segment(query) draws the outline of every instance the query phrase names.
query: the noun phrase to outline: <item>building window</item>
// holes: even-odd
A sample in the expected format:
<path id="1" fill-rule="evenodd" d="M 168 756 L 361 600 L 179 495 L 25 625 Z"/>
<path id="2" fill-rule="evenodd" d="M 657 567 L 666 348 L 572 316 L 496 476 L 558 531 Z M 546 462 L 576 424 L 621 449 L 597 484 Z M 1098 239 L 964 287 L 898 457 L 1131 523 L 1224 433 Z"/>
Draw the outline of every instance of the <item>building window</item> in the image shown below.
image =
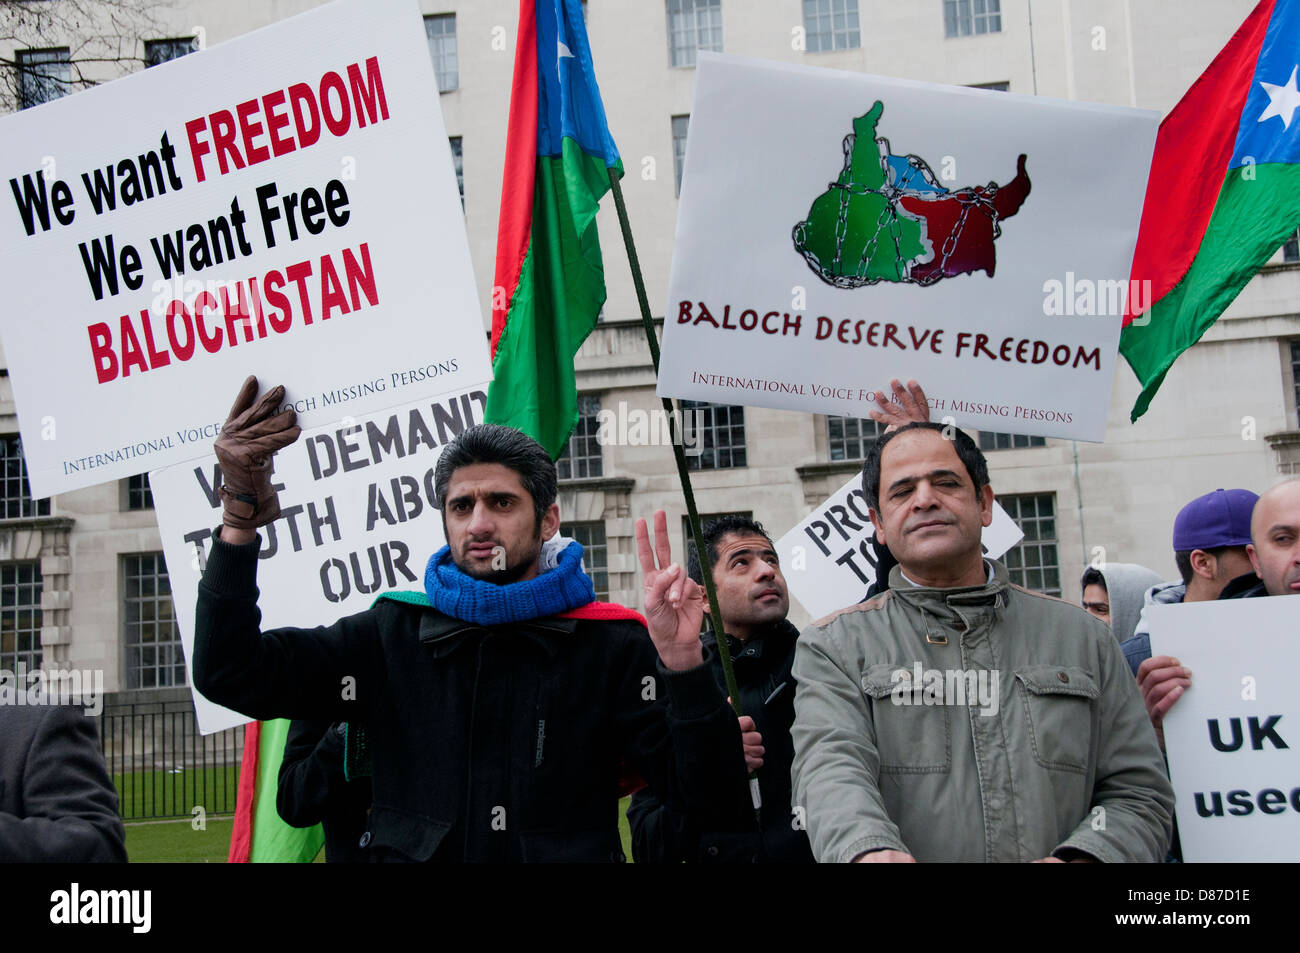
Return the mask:
<path id="1" fill-rule="evenodd" d="M 979 436 L 979 446 L 982 451 L 989 451 L 1038 447 L 1046 446 L 1044 437 L 986 431 L 980 431 Z"/>
<path id="2" fill-rule="evenodd" d="M 22 451 L 21 439 L 17 434 L 0 437 L 0 480 L 3 484 L 3 495 L 1 516 L 6 519 L 25 518 L 50 515 L 50 499 L 33 500 L 30 492 L 27 469 Z"/>
<path id="3" fill-rule="evenodd" d="M 1283 261 L 1287 263 L 1292 263 L 1300 261 L 1300 230 L 1295 233 L 1282 245 Z"/>
<path id="4" fill-rule="evenodd" d="M 689 125 L 689 114 L 672 117 L 673 150 L 676 188 L 676 194 L 680 195 Z"/>
<path id="5" fill-rule="evenodd" d="M 829 455 L 831 461 L 857 461 L 864 460 L 867 451 L 877 438 L 883 435 L 886 426 L 869 419 L 832 416 L 827 416 L 827 428 Z"/>
<path id="6" fill-rule="evenodd" d="M 146 473 L 127 478 L 127 510 L 151 510 L 155 508 L 150 486 Z"/>
<path id="7" fill-rule="evenodd" d="M 30 672 L 38 669 L 42 663 L 41 631 L 42 623 L 41 597 L 43 584 L 39 562 L 24 562 L 0 565 L 0 667 L 13 672 L 20 661 Z"/>
<path id="8" fill-rule="evenodd" d="M 1293 379 L 1295 390 L 1297 413 L 1297 427 L 1300 428 L 1300 340 L 1291 342 L 1291 356 Z"/>
<path id="9" fill-rule="evenodd" d="M 69 48 L 38 50 L 20 50 L 15 53 L 15 64 L 19 72 L 18 95 L 19 108 L 24 109 L 57 99 L 71 91 L 71 64 Z"/>
<path id="10" fill-rule="evenodd" d="M 579 395 L 578 400 L 578 421 L 570 437 L 566 448 L 557 461 L 557 475 L 560 480 L 599 478 L 603 475 L 602 449 L 597 439 L 600 408 L 600 398 L 593 395 Z"/>
<path id="11" fill-rule="evenodd" d="M 125 621 L 125 643 L 127 654 L 128 682 L 131 688 L 154 688 L 186 685 L 186 675 L 180 635 L 173 611 L 170 584 L 163 556 L 158 552 L 124 557 Z"/>
<path id="12" fill-rule="evenodd" d="M 583 561 L 586 573 L 592 580 L 597 598 L 607 602 L 609 595 L 609 582 L 607 564 L 607 542 L 604 521 L 570 523 L 567 528 L 567 535 L 578 541 L 584 548 Z"/>
<path id="13" fill-rule="evenodd" d="M 1054 494 L 1041 494 L 998 497 L 998 501 L 1024 532 L 1024 539 L 1005 554 L 1003 560 L 1008 570 L 1012 582 L 1032 590 L 1059 597 L 1061 593 L 1055 517 Z"/>
<path id="14" fill-rule="evenodd" d="M 441 14 L 424 17 L 427 38 L 440 92 L 452 91 L 458 88 L 458 62 L 455 14 Z"/>
<path id="15" fill-rule="evenodd" d="M 744 408 L 690 400 L 680 400 L 683 445 L 689 470 L 702 470 L 747 466 L 745 439 Z"/>
<path id="16" fill-rule="evenodd" d="M 858 0 L 803 0 L 803 13 L 806 36 L 806 48 L 808 52 L 853 49 L 860 47 Z"/>
<path id="17" fill-rule="evenodd" d="M 462 137 L 457 136 L 455 137 L 449 137 L 449 142 L 459 191 L 462 204 L 462 209 L 464 209 L 464 189 L 463 166 Z"/>
<path id="18" fill-rule="evenodd" d="M 150 40 L 145 42 L 145 64 L 146 68 L 152 67 L 171 60 L 177 59 L 195 51 L 195 38 L 189 37 L 176 39 Z"/>
<path id="19" fill-rule="evenodd" d="M 978 35 L 1001 32 L 1000 0 L 944 0 L 945 32 L 947 37 Z"/>
<path id="20" fill-rule="evenodd" d="M 697 50 L 723 52 L 721 0 L 667 0 L 670 62 L 673 67 L 690 67 L 695 65 Z"/>

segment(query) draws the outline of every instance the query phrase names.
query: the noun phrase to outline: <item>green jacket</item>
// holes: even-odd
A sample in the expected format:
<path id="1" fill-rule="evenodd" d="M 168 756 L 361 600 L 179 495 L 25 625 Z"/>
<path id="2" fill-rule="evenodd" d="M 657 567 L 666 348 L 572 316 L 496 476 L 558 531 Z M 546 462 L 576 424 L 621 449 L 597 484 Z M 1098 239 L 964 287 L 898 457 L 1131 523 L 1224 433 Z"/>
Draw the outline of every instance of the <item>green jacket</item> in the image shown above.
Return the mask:
<path id="1" fill-rule="evenodd" d="M 863 852 L 881 848 L 907 851 L 919 861 L 1030 861 L 1078 849 L 1102 861 L 1162 861 L 1171 837 L 1173 798 L 1157 742 L 1128 666 L 1109 628 L 1079 607 L 1010 584 L 1005 567 L 993 561 L 994 579 L 983 587 L 940 589 L 912 587 L 894 567 L 888 592 L 814 623 L 799 636 L 793 670 L 797 685 L 793 774 L 795 805 L 803 806 L 815 855 L 821 861 L 849 861 Z"/>

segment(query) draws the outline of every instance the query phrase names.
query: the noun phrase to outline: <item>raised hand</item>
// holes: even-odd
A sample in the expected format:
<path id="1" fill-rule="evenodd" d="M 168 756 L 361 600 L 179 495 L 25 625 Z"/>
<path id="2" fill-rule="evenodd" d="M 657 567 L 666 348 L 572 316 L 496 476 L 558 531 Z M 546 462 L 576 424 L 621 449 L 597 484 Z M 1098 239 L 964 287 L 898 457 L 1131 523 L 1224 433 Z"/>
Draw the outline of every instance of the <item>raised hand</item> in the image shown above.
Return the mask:
<path id="1" fill-rule="evenodd" d="M 892 379 L 890 385 L 893 395 L 893 402 L 887 401 L 881 391 L 876 392 L 877 409 L 869 410 L 870 417 L 877 422 L 887 425 L 887 432 L 913 422 L 925 422 L 930 420 L 930 410 L 924 391 L 916 380 L 909 380 L 906 390 L 898 379 Z"/>
<path id="2" fill-rule="evenodd" d="M 689 578 L 682 566 L 671 561 L 671 550 L 664 510 L 654 513 L 654 530 L 655 542 L 653 551 L 645 519 L 636 520 L 636 543 L 644 580 L 644 607 L 650 635 L 665 667 L 671 670 L 684 670 L 703 664 L 703 654 L 699 636 L 704 609 L 705 597 L 703 588 Z"/>
<path id="3" fill-rule="evenodd" d="M 249 542 L 256 528 L 272 521 L 281 514 L 277 494 L 272 485 L 272 456 L 278 450 L 294 442 L 301 432 L 293 409 L 275 414 L 285 397 L 285 388 L 277 385 L 257 400 L 258 380 L 252 375 L 245 380 L 232 407 L 228 418 L 214 444 L 214 450 L 221 466 L 223 481 L 220 491 L 223 504 L 223 525 L 234 532 L 221 534 L 227 542 Z"/>

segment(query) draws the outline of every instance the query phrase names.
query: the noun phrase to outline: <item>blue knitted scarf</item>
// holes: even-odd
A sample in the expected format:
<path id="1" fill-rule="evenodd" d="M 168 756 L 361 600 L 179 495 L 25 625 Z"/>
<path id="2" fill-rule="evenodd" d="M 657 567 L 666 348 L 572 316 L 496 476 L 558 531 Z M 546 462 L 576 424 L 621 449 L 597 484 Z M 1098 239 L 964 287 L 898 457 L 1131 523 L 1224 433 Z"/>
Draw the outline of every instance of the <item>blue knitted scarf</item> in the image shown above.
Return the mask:
<path id="1" fill-rule="evenodd" d="M 430 558 L 425 575 L 425 590 L 433 606 L 448 616 L 482 625 L 496 625 L 552 616 L 593 602 L 596 598 L 592 580 L 581 570 L 582 546 L 574 541 L 561 552 L 557 566 L 532 579 L 501 585 L 472 578 L 460 570 L 452 560 L 449 546 L 444 546 Z"/>

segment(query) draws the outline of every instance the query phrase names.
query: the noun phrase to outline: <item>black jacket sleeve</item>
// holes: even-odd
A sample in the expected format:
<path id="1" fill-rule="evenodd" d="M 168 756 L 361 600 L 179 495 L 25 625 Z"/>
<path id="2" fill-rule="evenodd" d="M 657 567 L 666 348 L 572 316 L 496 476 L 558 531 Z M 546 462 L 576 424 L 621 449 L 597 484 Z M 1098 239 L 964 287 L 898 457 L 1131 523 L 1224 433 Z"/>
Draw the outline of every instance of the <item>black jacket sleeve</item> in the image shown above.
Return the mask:
<path id="1" fill-rule="evenodd" d="M 346 722 L 363 714 L 384 689 L 383 654 L 376 617 L 381 611 L 400 611 L 383 605 L 314 629 L 283 628 L 261 632 L 256 577 L 258 542 L 235 546 L 215 538 L 199 588 L 196 609 L 193 675 L 196 688 L 208 699 L 260 721 L 284 717 Z"/>
<path id="2" fill-rule="evenodd" d="M 300 828 L 311 827 L 323 821 L 328 811 L 331 797 L 347 785 L 343 764 L 344 746 L 337 723 L 297 720 L 292 723 L 287 736 L 278 778 L 276 809 L 284 823 Z"/>
<path id="3" fill-rule="evenodd" d="M 118 797 L 110 780 L 97 741 L 93 720 L 77 709 L 60 706 L 21 708 L 0 706 L 0 761 L 4 766 L 0 774 L 0 862 L 126 862 L 125 830 L 118 812 Z"/>
<path id="4" fill-rule="evenodd" d="M 704 829 L 717 825 L 726 828 L 748 804 L 747 776 L 737 718 L 717 686 L 710 665 L 707 646 L 704 664 L 678 673 L 664 668 L 647 633 L 638 625 L 639 637 L 627 642 L 628 654 L 618 689 L 619 726 L 627 759 L 671 810 L 691 818 Z"/>
<path id="5" fill-rule="evenodd" d="M 659 797 L 648 788 L 644 788 L 634 794 L 627 810 L 633 859 L 637 864 L 658 863 L 679 863 L 692 859 L 695 852 L 689 847 L 691 839 L 686 819 L 668 808 Z"/>

